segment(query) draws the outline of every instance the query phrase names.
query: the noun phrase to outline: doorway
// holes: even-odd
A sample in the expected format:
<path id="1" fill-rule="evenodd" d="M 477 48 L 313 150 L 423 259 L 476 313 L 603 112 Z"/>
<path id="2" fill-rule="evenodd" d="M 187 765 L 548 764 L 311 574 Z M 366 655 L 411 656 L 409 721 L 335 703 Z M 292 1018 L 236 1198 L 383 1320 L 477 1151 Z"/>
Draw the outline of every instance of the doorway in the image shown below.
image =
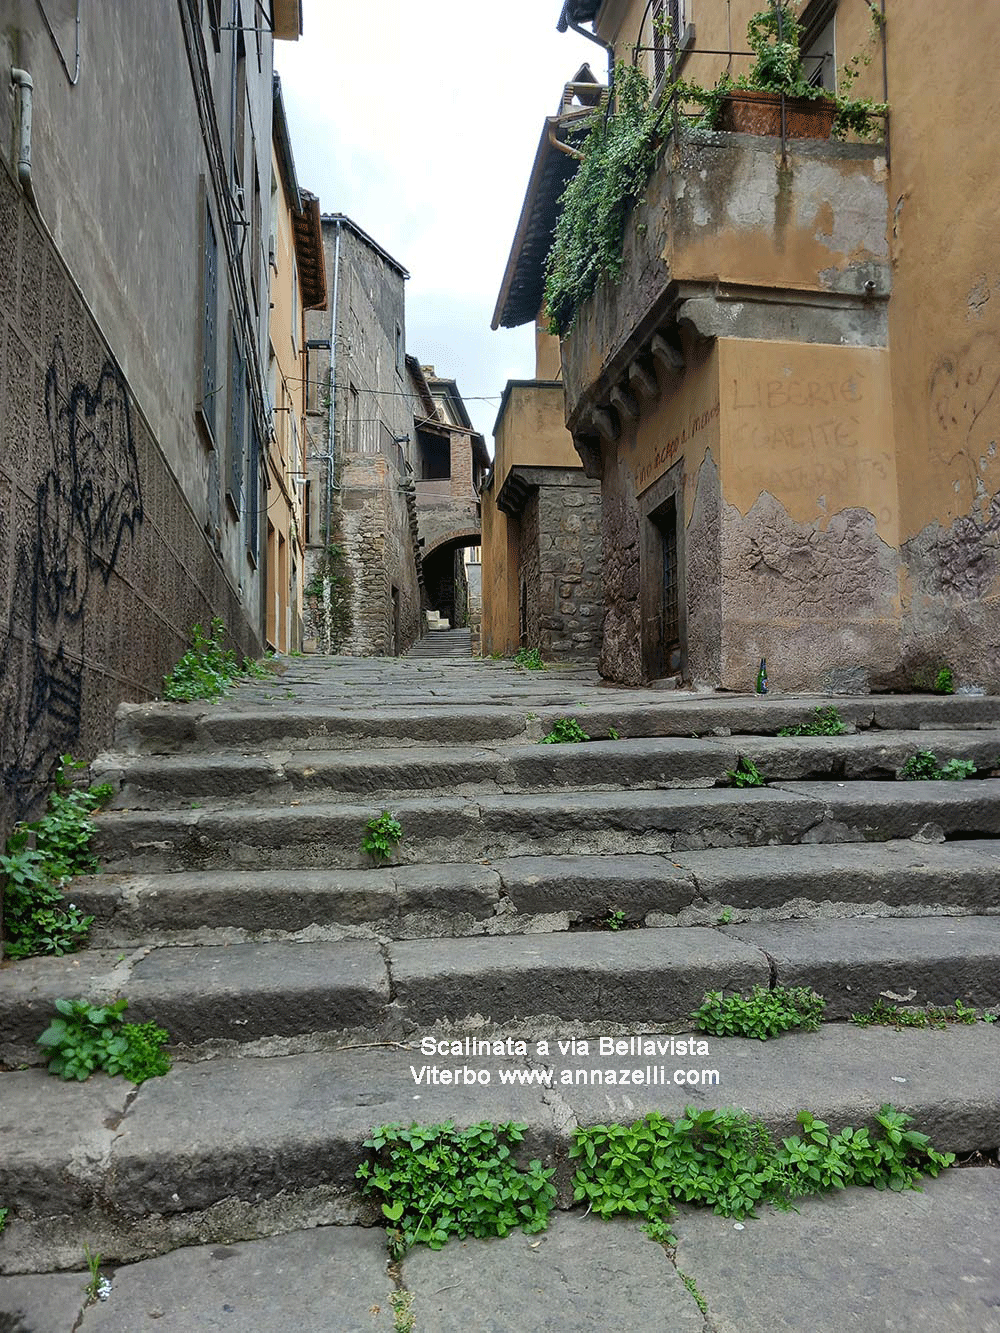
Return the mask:
<path id="1" fill-rule="evenodd" d="M 686 626 L 683 563 L 683 539 L 679 524 L 680 497 L 675 490 L 669 490 L 648 512 L 643 534 L 642 567 L 643 642 L 642 653 L 645 674 L 651 679 L 683 675 L 686 667 Z"/>

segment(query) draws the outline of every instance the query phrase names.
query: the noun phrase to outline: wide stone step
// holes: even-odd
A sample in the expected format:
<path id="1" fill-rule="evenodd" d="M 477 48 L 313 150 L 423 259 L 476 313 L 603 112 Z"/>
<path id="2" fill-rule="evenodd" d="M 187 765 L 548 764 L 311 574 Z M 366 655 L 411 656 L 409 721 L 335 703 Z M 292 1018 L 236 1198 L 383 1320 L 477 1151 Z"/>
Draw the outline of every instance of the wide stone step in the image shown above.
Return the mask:
<path id="1" fill-rule="evenodd" d="M 95 947 L 129 947 L 183 939 L 193 943 L 365 932 L 390 939 L 568 929 L 582 922 L 605 923 L 610 911 L 623 912 L 626 922 L 660 926 L 716 923 L 723 912 L 730 920 L 819 915 L 911 915 L 979 913 L 1000 910 L 1000 840 L 936 843 L 912 841 L 736 848 L 655 855 L 557 856 L 500 858 L 490 863 L 394 866 L 378 870 L 190 871 L 80 877 L 72 885 L 73 902 L 96 919 L 91 938 Z"/>
<path id="2" fill-rule="evenodd" d="M 930 746 L 926 732 L 875 732 L 836 737 L 658 738 L 592 740 L 586 743 L 485 748 L 481 745 L 386 748 L 380 750 L 254 754 L 227 752 L 162 756 L 101 756 L 93 766 L 94 778 L 121 787 L 114 804 L 121 808 L 188 807 L 195 801 L 221 802 L 235 797 L 273 804 L 366 796 L 386 797 L 429 791 L 474 794 L 485 790 L 511 792 L 565 787 L 584 790 L 726 784 L 741 758 L 755 763 L 765 780 L 893 778 L 911 755 Z M 933 734 L 934 753 L 941 764 L 952 758 L 971 760 L 984 773 L 1000 765 L 1000 731 L 944 731 Z"/>
<path id="3" fill-rule="evenodd" d="M 528 1126 L 522 1154 L 555 1163 L 562 1207 L 571 1202 L 571 1165 L 566 1157 L 576 1124 L 629 1122 L 653 1109 L 678 1117 L 686 1106 L 742 1106 L 780 1136 L 796 1131 L 796 1113 L 805 1107 L 835 1127 L 866 1124 L 885 1101 L 910 1114 L 939 1149 L 967 1152 L 1000 1144 L 1000 1084 L 996 1078 L 998 1033 L 986 1025 L 943 1031 L 862 1030 L 833 1023 L 816 1034 L 790 1035 L 768 1042 L 709 1039 L 705 1049 L 671 1051 L 669 1037 L 647 1047 L 602 1054 L 597 1038 L 575 1051 L 552 1042 L 543 1055 L 535 1047 L 541 1033 L 527 1034 L 524 1055 L 422 1053 L 419 1046 L 327 1052 L 277 1058 L 220 1059 L 175 1067 L 166 1077 L 149 1080 L 137 1091 L 121 1079 L 94 1078 L 83 1084 L 66 1084 L 37 1069 L 0 1075 L 0 1126 L 5 1137 L 0 1186 L 12 1216 L 0 1241 L 0 1270 L 8 1272 L 79 1266 L 84 1241 L 108 1261 L 135 1258 L 191 1243 L 225 1242 L 335 1221 L 379 1221 L 354 1188 L 363 1141 L 379 1124 L 516 1120 Z"/>
<path id="4" fill-rule="evenodd" d="M 765 788 L 692 790 L 688 789 L 483 795 L 479 798 L 410 798 L 393 802 L 391 809 L 404 828 L 395 859 L 405 863 L 491 859 L 514 855 L 623 853 L 662 853 L 701 848 L 785 843 L 879 841 L 920 835 L 932 841 L 948 837 L 1000 835 L 1000 779 L 960 782 L 792 782 Z M 152 870 L 335 867 L 363 866 L 370 860 L 360 847 L 367 822 L 379 813 L 379 803 L 364 806 L 321 804 L 157 811 L 111 811 L 99 816 L 96 849 L 107 869 Z"/>
<path id="5" fill-rule="evenodd" d="M 104 1001 L 125 994 L 134 1021 L 157 1020 L 177 1047 L 219 1049 L 277 1038 L 336 1037 L 360 1033 L 391 1040 L 445 1023 L 537 1024 L 567 1028 L 600 1023 L 609 1030 L 630 1031 L 687 1020 L 707 991 L 747 991 L 754 985 L 812 986 L 828 999 L 828 1017 L 843 1018 L 885 996 L 907 1003 L 948 1003 L 956 999 L 982 1006 L 1000 1005 L 1000 918 L 967 916 L 760 923 L 731 926 L 407 940 L 383 946 L 367 941 L 262 942 L 227 946 L 159 947 L 124 956 L 95 950 L 68 957 L 31 959 L 8 969 L 0 999 L 0 1062 L 10 1066 L 42 1059 L 35 1040 L 53 1015 L 57 996 Z"/>
<path id="6" fill-rule="evenodd" d="M 866 696 L 858 698 L 807 696 L 721 696 L 641 691 L 622 695 L 562 673 L 502 672 L 488 678 L 497 682 L 494 691 L 478 691 L 461 676 L 462 664 L 427 664 L 427 685 L 421 683 L 420 666 L 410 665 L 406 677 L 387 676 L 384 692 L 373 694 L 371 681 L 356 689 L 345 679 L 340 702 L 332 703 L 329 671 L 313 692 L 302 678 L 293 677 L 292 699 L 273 697 L 282 684 L 240 690 L 236 696 L 211 704 L 124 704 L 117 712 L 114 749 L 121 753 L 174 753 L 183 749 L 352 749 L 425 742 L 445 744 L 532 739 L 548 731 L 559 717 L 576 716 L 590 736 L 607 735 L 612 727 L 623 737 L 711 735 L 722 729 L 741 735 L 771 734 L 807 720 L 815 707 L 834 705 L 848 726 L 894 730 L 1000 728 L 1000 699 L 983 696 Z"/>

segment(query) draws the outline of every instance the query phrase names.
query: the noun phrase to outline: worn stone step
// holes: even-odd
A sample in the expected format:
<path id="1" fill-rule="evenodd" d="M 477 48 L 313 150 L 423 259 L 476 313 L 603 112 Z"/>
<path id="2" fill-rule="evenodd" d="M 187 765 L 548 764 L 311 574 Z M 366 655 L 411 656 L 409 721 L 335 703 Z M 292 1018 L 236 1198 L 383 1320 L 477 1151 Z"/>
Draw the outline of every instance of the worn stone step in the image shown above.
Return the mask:
<path id="1" fill-rule="evenodd" d="M 10 1066 L 42 1059 L 34 1041 L 53 1015 L 57 996 L 105 1001 L 125 994 L 133 1021 L 157 1020 L 168 1032 L 175 1047 L 220 1049 L 278 1038 L 338 1038 L 360 1033 L 391 1039 L 442 1023 L 603 1025 L 623 1031 L 686 1021 L 708 991 L 747 991 L 755 985 L 811 986 L 829 999 L 829 1017 L 844 1018 L 886 996 L 902 1003 L 941 1004 L 960 999 L 978 1006 L 1000 1005 L 1000 917 L 967 916 L 761 923 L 725 926 L 399 940 L 382 947 L 370 941 L 259 942 L 226 946 L 163 947 L 137 950 L 129 957 L 95 949 L 64 958 L 31 959 L 7 970 L 0 1001 L 0 1062 Z"/>
<path id="2" fill-rule="evenodd" d="M 621 910 L 628 921 L 658 926 L 717 921 L 721 911 L 756 918 L 784 913 L 793 915 L 867 913 L 886 914 L 981 913 L 1000 909 L 1000 841 L 977 840 L 936 844 L 903 839 L 882 843 L 808 844 L 675 851 L 668 855 L 524 857 L 493 861 L 505 897 L 526 917 L 563 910 L 594 921 L 605 917 L 610 910 Z"/>
<path id="3" fill-rule="evenodd" d="M 913 841 L 735 848 L 654 855 L 554 856 L 501 858 L 489 863 L 393 866 L 378 870 L 194 871 L 85 876 L 74 881 L 71 896 L 82 912 L 96 916 L 91 935 L 92 947 L 129 947 L 184 939 L 193 943 L 368 933 L 391 939 L 567 929 L 582 922 L 603 923 L 611 911 L 622 911 L 627 922 L 659 926 L 717 923 L 722 912 L 733 921 L 799 916 L 974 914 L 1000 910 L 1000 840 L 936 843 Z"/>
<path id="4" fill-rule="evenodd" d="M 34 1041 L 55 1015 L 54 999 L 83 997 L 101 1003 L 124 995 L 128 1000 L 127 1021 L 156 1021 L 168 1031 L 173 1045 L 183 1047 L 230 1043 L 242 1045 L 266 1038 L 361 1030 L 380 1031 L 386 1027 L 390 996 L 387 966 L 379 945 L 367 941 L 319 942 L 269 942 L 218 947 L 206 946 L 139 949 L 130 956 L 92 949 L 74 955 L 26 959 L 4 970 L 0 1001 L 0 1063 L 8 1066 L 42 1061 L 42 1053 Z"/>
<path id="5" fill-rule="evenodd" d="M 0 1241 L 0 1270 L 10 1273 L 79 1264 L 84 1241 L 108 1261 L 144 1256 L 186 1244 L 238 1240 L 326 1222 L 378 1220 L 356 1191 L 354 1176 L 365 1138 L 381 1123 L 515 1121 L 528 1125 L 522 1154 L 555 1162 L 562 1207 L 571 1201 L 571 1165 L 566 1157 L 575 1125 L 633 1120 L 654 1109 L 675 1117 L 687 1106 L 742 1106 L 781 1136 L 795 1131 L 797 1112 L 805 1107 L 833 1126 L 866 1124 L 885 1101 L 910 1114 L 940 1149 L 967 1152 L 1000 1144 L 1000 1086 L 995 1075 L 1000 1035 L 987 1025 L 943 1031 L 896 1031 L 831 1024 L 815 1034 L 791 1034 L 769 1042 L 709 1038 L 708 1053 L 665 1053 L 603 1054 L 593 1038 L 585 1052 L 535 1051 L 542 1032 L 527 1034 L 525 1056 L 422 1054 L 419 1045 L 266 1058 L 222 1059 L 180 1066 L 136 1090 L 122 1080 L 95 1077 L 83 1084 L 66 1084 L 37 1069 L 0 1075 L 0 1122 L 5 1148 L 0 1168 L 0 1189 L 13 1214 Z M 486 1072 L 490 1082 L 463 1083 L 462 1069 Z M 501 1072 L 542 1081 L 528 1084 L 500 1083 Z M 428 1066 L 452 1073 L 449 1082 L 429 1082 Z M 620 1081 L 622 1069 L 642 1071 L 643 1080 Z M 717 1072 L 717 1081 L 702 1082 L 702 1071 Z"/>
<path id="6" fill-rule="evenodd" d="M 525 854 L 661 853 L 705 847 L 808 842 L 881 841 L 918 835 L 938 841 L 948 837 L 1000 835 L 1000 778 L 968 782 L 790 782 L 765 788 L 692 790 L 688 789 L 484 795 L 479 798 L 409 798 L 392 802 L 391 809 L 404 828 L 395 859 L 405 863 L 475 860 Z M 365 806 L 324 804 L 159 811 L 109 811 L 99 816 L 96 849 L 107 869 L 154 870 L 363 866 L 369 858 L 360 850 L 366 823 L 379 812 L 379 802 Z"/>
<path id="7" fill-rule="evenodd" d="M 73 880 L 72 897 L 82 912 L 96 916 L 91 938 L 97 946 L 150 944 L 180 938 L 206 943 L 213 932 L 232 932 L 225 938 L 283 937 L 321 928 L 355 934 L 365 931 L 388 937 L 474 933 L 497 919 L 503 889 L 497 871 L 482 864 L 474 863 L 331 870 L 193 871 L 139 875 L 93 875 Z"/>
<path id="8" fill-rule="evenodd" d="M 101 756 L 92 767 L 95 781 L 109 781 L 120 788 L 114 803 L 118 808 L 189 807 L 196 801 L 218 802 L 238 797 L 269 804 L 321 800 L 332 795 L 386 797 L 429 790 L 471 794 L 486 790 L 509 792 L 567 787 L 582 790 L 726 784 L 741 757 L 754 762 L 766 780 L 893 778 L 912 754 L 929 747 L 926 732 L 911 732 L 869 732 L 838 737 L 656 738 L 593 740 L 587 743 L 486 748 L 481 745 L 386 748 L 375 751 L 244 754 L 229 752 L 167 756 Z M 943 731 L 933 736 L 934 751 L 941 764 L 954 757 L 970 760 L 986 773 L 1000 764 L 1000 731 Z"/>
<path id="9" fill-rule="evenodd" d="M 697 1007 L 706 991 L 745 991 L 755 984 L 809 986 L 829 998 L 829 1017 L 842 1018 L 869 1006 L 890 990 L 904 1003 L 945 1004 L 958 998 L 978 1006 L 1000 1005 L 1000 917 L 972 917 L 781 922 L 721 927 L 483 938 L 398 941 L 389 947 L 394 998 L 409 1022 L 429 1025 L 441 1017 L 462 1020 L 479 1015 L 501 1025 L 551 1014 L 562 1020 L 616 1024 L 682 1021 Z M 728 951 L 723 940 L 743 943 L 752 949 Z"/>
<path id="10" fill-rule="evenodd" d="M 648 691 L 617 692 L 561 673 L 498 672 L 495 689 L 484 691 L 467 682 L 462 664 L 427 664 L 428 686 L 422 686 L 419 666 L 409 665 L 405 675 L 387 675 L 383 693 L 367 678 L 356 688 L 348 676 L 341 683 L 338 701 L 329 670 L 318 677 L 315 690 L 297 676 L 287 698 L 273 695 L 284 683 L 238 691 L 238 695 L 212 704 L 123 704 L 117 712 L 114 749 L 121 754 L 174 753 L 184 749 L 352 749 L 425 742 L 451 744 L 532 739 L 548 731 L 557 718 L 575 715 L 589 735 L 607 735 L 612 726 L 624 737 L 711 735 L 721 729 L 736 734 L 769 734 L 807 720 L 814 708 L 833 704 L 849 727 L 897 730 L 1000 727 L 1000 698 L 981 696 L 866 696 L 853 698 L 810 696 L 726 696 Z"/>

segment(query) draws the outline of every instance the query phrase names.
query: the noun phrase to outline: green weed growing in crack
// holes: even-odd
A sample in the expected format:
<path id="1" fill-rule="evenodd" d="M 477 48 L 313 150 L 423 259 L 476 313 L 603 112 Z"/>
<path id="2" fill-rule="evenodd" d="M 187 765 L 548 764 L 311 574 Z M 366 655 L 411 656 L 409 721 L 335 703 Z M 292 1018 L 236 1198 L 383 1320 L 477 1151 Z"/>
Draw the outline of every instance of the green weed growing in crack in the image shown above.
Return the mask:
<path id="1" fill-rule="evenodd" d="M 829 736 L 845 734 L 848 730 L 837 710 L 833 705 L 814 709 L 812 714 L 806 722 L 780 729 L 777 734 L 781 736 Z"/>
<path id="2" fill-rule="evenodd" d="M 624 928 L 626 924 L 626 915 L 624 911 L 620 909 L 609 908 L 604 923 L 609 930 L 614 931 L 618 931 Z"/>
<path id="3" fill-rule="evenodd" d="M 590 737 L 583 730 L 576 718 L 559 718 L 553 722 L 551 731 L 537 743 L 542 744 L 555 744 L 578 743 L 589 741 Z"/>
<path id="4" fill-rule="evenodd" d="M 403 835 L 402 826 L 392 813 L 386 810 L 376 817 L 368 821 L 361 845 L 361 851 L 370 856 L 375 863 L 389 860 Z"/>
<path id="5" fill-rule="evenodd" d="M 390 1294 L 389 1302 L 393 1313 L 394 1322 L 393 1327 L 394 1333 L 411 1333 L 415 1326 L 415 1317 L 412 1309 L 413 1299 L 412 1293 L 404 1290 L 397 1289 Z"/>
<path id="6" fill-rule="evenodd" d="M 973 761 L 953 758 L 940 765 L 936 756 L 931 750 L 924 750 L 911 755 L 904 763 L 899 772 L 899 778 L 906 781 L 923 780 L 948 780 L 953 781 L 964 780 L 973 776 L 976 771 L 976 765 Z"/>
<path id="7" fill-rule="evenodd" d="M 0 1207 L 0 1233 L 2 1233 L 6 1225 L 6 1222 L 9 1215 L 10 1209 L 6 1207 Z"/>
<path id="8" fill-rule="evenodd" d="M 753 761 L 741 755 L 734 770 L 727 771 L 726 776 L 732 785 L 737 788 L 760 787 L 766 785 L 764 778 Z"/>
<path id="9" fill-rule="evenodd" d="M 98 1068 L 112 1076 L 120 1074 L 137 1085 L 149 1078 L 167 1073 L 171 1066 L 170 1058 L 163 1049 L 169 1039 L 168 1034 L 154 1023 L 132 1024 L 124 1022 L 123 1015 L 128 1003 L 124 998 L 107 1005 L 93 1005 L 84 999 L 70 1000 L 59 998 L 54 1003 L 59 1014 L 36 1040 L 48 1053 L 47 1069 L 65 1080 L 83 1081 Z"/>
<path id="10" fill-rule="evenodd" d="M 65 890 L 73 876 L 92 873 L 100 867 L 90 847 L 97 828 L 91 816 L 109 801 L 114 791 L 109 783 L 84 789 L 71 787 L 68 771 L 86 766 L 68 754 L 60 757 L 46 811 L 37 821 L 16 825 L 0 855 L 0 886 L 2 890 L 6 955 L 13 960 L 35 955 L 62 955 L 77 950 L 85 941 L 94 918 L 83 915 L 73 902 L 66 902 Z"/>
<path id="11" fill-rule="evenodd" d="M 242 677 L 270 679 L 273 673 L 268 667 L 245 656 L 241 664 L 233 650 L 224 648 L 225 626 L 220 617 L 213 617 L 207 634 L 199 623 L 193 626 L 191 645 L 168 675 L 164 677 L 164 698 L 173 701 L 186 701 L 217 698 L 223 695 Z"/>
<path id="12" fill-rule="evenodd" d="M 110 1291 L 110 1282 L 100 1274 L 102 1255 L 91 1251 L 88 1245 L 84 1245 L 84 1254 L 90 1276 L 89 1280 L 84 1289 L 88 1304 L 107 1298 Z"/>
<path id="13" fill-rule="evenodd" d="M 514 656 L 513 661 L 515 665 L 525 670 L 537 671 L 546 669 L 538 648 L 529 649 L 522 646 Z"/>
<path id="14" fill-rule="evenodd" d="M 524 1139 L 524 1124 L 483 1122 L 459 1131 L 448 1122 L 434 1125 L 383 1125 L 364 1144 L 371 1156 L 359 1165 L 355 1177 L 362 1182 L 362 1192 L 379 1198 L 384 1217 L 390 1225 L 387 1235 L 393 1259 L 397 1259 L 418 1242 L 438 1250 L 451 1238 L 505 1236 L 518 1227 L 528 1233 L 545 1230 L 557 1193 L 551 1181 L 556 1169 L 544 1169 L 536 1158 L 523 1171 L 514 1162 L 513 1149 Z"/>
<path id="15" fill-rule="evenodd" d="M 678 1201 L 712 1208 L 718 1215 L 736 1218 L 755 1217 L 762 1203 L 788 1209 L 801 1197 L 854 1184 L 899 1190 L 919 1187 L 921 1172 L 934 1177 L 954 1163 L 954 1155 L 935 1152 L 927 1136 L 909 1129 L 911 1118 L 884 1104 L 875 1118 L 875 1129 L 846 1127 L 836 1134 L 805 1109 L 796 1118 L 800 1132 L 775 1145 L 763 1123 L 734 1108 L 688 1109 L 674 1122 L 655 1111 L 630 1125 L 596 1125 L 575 1129 L 569 1155 L 579 1165 L 574 1177 L 574 1197 L 602 1218 L 625 1214 L 643 1220 L 648 1234 L 662 1243 L 677 1243 L 670 1226 Z"/>
<path id="16" fill-rule="evenodd" d="M 708 1310 L 707 1301 L 697 1286 L 695 1280 L 678 1269 L 678 1275 L 692 1297 L 702 1315 L 707 1315 Z"/>
<path id="17" fill-rule="evenodd" d="M 857 1026 L 866 1027 L 877 1025 L 942 1030 L 951 1025 L 973 1025 L 980 1021 L 979 1010 L 956 999 L 952 1007 L 945 1006 L 903 1007 L 878 999 L 868 1010 L 851 1014 L 850 1021 Z M 992 1016 L 984 1014 L 981 1021 L 988 1023 L 995 1021 Z"/>
<path id="18" fill-rule="evenodd" d="M 736 992 L 726 998 L 722 992 L 707 992 L 702 1004 L 691 1016 L 698 1030 L 716 1036 L 738 1036 L 766 1040 L 789 1030 L 816 1031 L 820 1027 L 826 1003 L 825 999 L 810 989 L 778 986 L 771 989 L 756 985 L 748 998 Z"/>

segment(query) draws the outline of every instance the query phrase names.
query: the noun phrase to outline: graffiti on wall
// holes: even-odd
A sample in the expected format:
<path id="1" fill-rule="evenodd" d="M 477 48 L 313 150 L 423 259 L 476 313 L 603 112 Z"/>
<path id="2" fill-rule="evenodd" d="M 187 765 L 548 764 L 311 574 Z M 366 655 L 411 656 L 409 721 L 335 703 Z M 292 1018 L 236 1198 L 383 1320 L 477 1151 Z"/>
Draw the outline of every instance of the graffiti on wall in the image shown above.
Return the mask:
<path id="1" fill-rule="evenodd" d="M 0 655 L 0 734 L 3 784 L 17 814 L 25 811 L 45 787 L 57 757 L 75 744 L 80 734 L 88 627 L 103 623 L 100 595 L 115 571 L 126 539 L 133 538 L 145 516 L 127 385 L 118 367 L 108 358 L 93 385 L 70 375 L 61 342 L 55 341 L 43 391 L 49 455 L 36 483 L 33 508 L 16 547 L 7 636 Z"/>

